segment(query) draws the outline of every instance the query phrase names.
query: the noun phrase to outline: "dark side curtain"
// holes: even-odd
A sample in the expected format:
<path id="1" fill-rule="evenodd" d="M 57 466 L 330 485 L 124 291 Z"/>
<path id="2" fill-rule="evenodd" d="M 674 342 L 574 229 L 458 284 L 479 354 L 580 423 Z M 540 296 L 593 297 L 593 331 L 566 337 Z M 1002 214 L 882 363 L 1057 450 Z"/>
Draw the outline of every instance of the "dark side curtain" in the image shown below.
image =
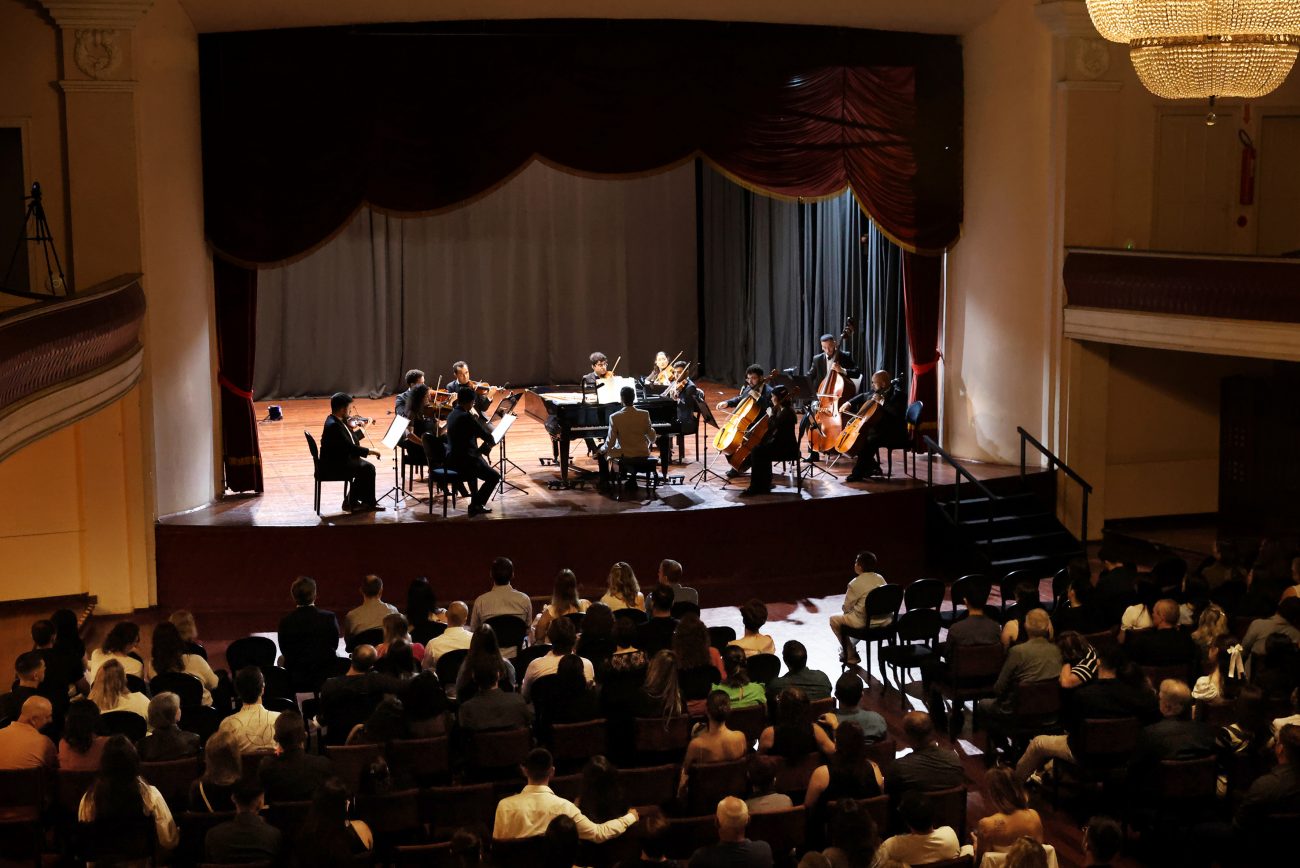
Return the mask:
<path id="1" fill-rule="evenodd" d="M 841 334 L 846 318 L 852 316 L 858 329 L 846 346 L 867 372 L 884 368 L 908 383 L 900 250 L 866 219 L 850 194 L 815 202 L 784 201 L 754 193 L 730 182 L 717 173 L 705 170 L 702 184 L 703 364 L 707 376 L 730 383 L 742 381 L 746 366 L 757 363 L 768 370 L 794 367 L 804 372 L 819 349 L 822 333 Z"/>
<path id="2" fill-rule="evenodd" d="M 215 249 L 231 260 L 262 266 L 299 257 L 337 232 L 364 202 L 388 212 L 421 213 L 452 207 L 492 190 L 536 156 L 583 173 L 623 175 L 658 171 L 699 154 L 746 184 L 785 196 L 828 197 L 849 187 L 885 233 L 909 249 L 942 250 L 956 239 L 961 219 L 962 71 L 960 43 L 955 37 L 831 28 L 701 22 L 549 21 L 400 25 L 208 34 L 200 36 L 202 130 L 206 232 Z"/>
<path id="3" fill-rule="evenodd" d="M 226 488 L 236 492 L 263 491 L 263 478 L 252 390 L 255 355 L 257 272 L 214 258 L 214 286 L 216 327 L 218 346 L 218 383 L 220 396 L 223 466 Z"/>
<path id="4" fill-rule="evenodd" d="M 920 433 L 937 437 L 938 401 L 938 367 L 941 357 L 939 328 L 941 319 L 943 272 L 943 259 L 939 256 L 920 255 L 908 252 L 903 254 L 903 281 L 908 343 L 911 355 L 912 385 L 909 401 L 922 401 L 924 406 L 920 421 Z"/>

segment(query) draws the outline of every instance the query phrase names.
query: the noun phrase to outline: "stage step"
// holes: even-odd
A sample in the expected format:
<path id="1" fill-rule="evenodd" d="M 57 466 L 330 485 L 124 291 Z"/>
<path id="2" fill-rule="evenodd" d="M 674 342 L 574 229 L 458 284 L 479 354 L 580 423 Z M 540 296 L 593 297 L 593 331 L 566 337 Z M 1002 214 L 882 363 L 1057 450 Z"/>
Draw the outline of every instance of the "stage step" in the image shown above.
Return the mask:
<path id="1" fill-rule="evenodd" d="M 1019 493 L 996 498 L 991 500 L 985 496 L 939 501 L 939 505 L 951 516 L 955 505 L 958 520 L 964 523 L 970 521 L 987 520 L 991 513 L 996 518 L 1024 517 L 1029 514 L 1043 514 L 1043 506 L 1033 493 Z"/>
<path id="2" fill-rule="evenodd" d="M 934 501 L 934 505 L 956 548 L 966 550 L 971 571 L 984 571 L 994 577 L 1000 577 L 1014 570 L 1026 569 L 1041 577 L 1051 576 L 1084 550 L 1074 535 L 1058 521 L 1046 501 L 1033 492 L 1020 492 L 993 498 L 975 497 Z M 955 522 L 951 514 L 955 506 L 959 517 Z"/>

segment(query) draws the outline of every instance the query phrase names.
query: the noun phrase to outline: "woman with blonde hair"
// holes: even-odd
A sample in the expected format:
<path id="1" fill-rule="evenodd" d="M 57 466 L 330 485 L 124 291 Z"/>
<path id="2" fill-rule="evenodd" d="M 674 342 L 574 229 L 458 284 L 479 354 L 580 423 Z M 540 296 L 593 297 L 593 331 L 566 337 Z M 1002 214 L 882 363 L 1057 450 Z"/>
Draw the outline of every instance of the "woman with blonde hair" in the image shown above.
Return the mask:
<path id="1" fill-rule="evenodd" d="M 219 730 L 209 738 L 204 746 L 204 771 L 200 779 L 191 783 L 188 808 L 191 812 L 213 813 L 234 811 L 233 793 L 241 779 L 242 771 L 240 747 L 236 737 L 230 730 Z"/>
<path id="2" fill-rule="evenodd" d="M 638 693 L 636 713 L 638 717 L 655 717 L 672 718 L 682 715 L 685 711 L 685 706 L 678 682 L 678 668 L 676 655 L 671 651 L 664 649 L 656 653 L 650 661 L 643 684 Z"/>
<path id="3" fill-rule="evenodd" d="M 589 606 L 589 601 L 580 597 L 577 579 L 573 571 L 566 568 L 561 570 L 555 580 L 551 602 L 544 607 L 533 624 L 533 644 L 543 644 L 547 642 L 547 633 L 552 622 L 557 619 L 573 613 L 585 613 Z"/>
<path id="4" fill-rule="evenodd" d="M 126 681 L 126 673 L 119 661 L 115 659 L 109 659 L 101 665 L 89 694 L 89 698 L 99 709 L 101 714 L 118 711 L 127 711 L 135 713 L 147 721 L 149 700 L 142 694 L 130 691 Z"/>
<path id="5" fill-rule="evenodd" d="M 1228 635 L 1229 625 L 1227 615 L 1218 605 L 1212 604 L 1202 609 L 1196 629 L 1192 632 L 1191 637 L 1201 649 L 1204 655 L 1220 636 Z"/>
<path id="6" fill-rule="evenodd" d="M 600 601 L 609 607 L 612 612 L 627 608 L 644 609 L 644 597 L 640 590 L 636 577 L 631 566 L 625 562 L 617 562 L 609 571 L 607 591 Z"/>

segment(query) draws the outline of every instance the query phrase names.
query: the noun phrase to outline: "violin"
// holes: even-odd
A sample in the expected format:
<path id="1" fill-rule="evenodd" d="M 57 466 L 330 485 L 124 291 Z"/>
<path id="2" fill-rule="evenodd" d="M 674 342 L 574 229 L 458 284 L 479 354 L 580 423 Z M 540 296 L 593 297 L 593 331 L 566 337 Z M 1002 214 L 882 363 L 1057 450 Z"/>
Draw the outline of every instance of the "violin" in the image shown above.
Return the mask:
<path id="1" fill-rule="evenodd" d="M 853 396 L 855 390 L 851 381 L 843 374 L 838 362 L 840 352 L 837 348 L 835 360 L 828 360 L 828 372 L 817 388 L 816 401 L 808 409 L 813 415 L 814 424 L 808 435 L 810 449 L 820 452 L 829 451 L 834 448 L 843 430 L 843 421 L 839 409 L 842 403 Z M 842 348 L 856 329 L 853 317 L 847 317 L 838 345 Z"/>
<path id="2" fill-rule="evenodd" d="M 657 367 L 657 363 L 652 369 L 651 373 L 644 379 L 644 383 L 648 385 L 667 385 L 674 381 L 674 370 L 673 365 L 684 354 L 684 350 L 680 352 L 662 369 Z"/>
<path id="3" fill-rule="evenodd" d="M 678 373 L 674 373 L 667 382 L 668 387 L 663 394 L 672 400 L 676 400 L 680 397 L 682 389 L 689 380 L 689 371 L 693 363 L 684 368 Z"/>

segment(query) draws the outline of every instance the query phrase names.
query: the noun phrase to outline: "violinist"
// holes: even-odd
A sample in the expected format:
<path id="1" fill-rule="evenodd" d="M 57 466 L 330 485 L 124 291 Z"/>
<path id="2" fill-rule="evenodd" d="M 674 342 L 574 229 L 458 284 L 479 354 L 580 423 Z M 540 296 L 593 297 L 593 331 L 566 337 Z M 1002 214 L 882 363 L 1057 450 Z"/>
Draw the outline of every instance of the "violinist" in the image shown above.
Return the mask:
<path id="1" fill-rule="evenodd" d="M 417 386 L 425 383 L 425 373 L 418 369 L 411 369 L 405 374 L 406 390 L 398 394 L 395 399 L 394 413 L 409 419 L 408 405 L 412 391 Z M 421 463 L 423 454 L 420 448 L 404 438 L 399 444 L 403 452 L 402 458 L 404 462 L 417 466 Z"/>
<path id="2" fill-rule="evenodd" d="M 673 378 L 673 367 L 664 351 L 659 351 L 656 355 L 651 373 L 645 379 L 645 385 L 667 385 Z"/>
<path id="3" fill-rule="evenodd" d="M 469 480 L 471 499 L 468 513 L 471 517 L 492 511 L 486 504 L 500 480 L 500 474 L 485 459 L 485 449 L 490 451 L 493 440 L 492 430 L 474 408 L 476 393 L 473 388 L 466 386 L 457 390 L 457 402 L 447 421 L 447 435 L 448 443 L 447 466 Z"/>
<path id="4" fill-rule="evenodd" d="M 677 436 L 680 463 L 684 463 L 685 450 L 684 439 L 685 435 L 694 435 L 699 429 L 699 406 L 700 394 L 697 386 L 687 373 L 688 363 L 682 359 L 672 363 L 673 375 L 664 395 L 676 401 L 676 417 L 680 433 Z M 671 435 L 665 434 L 660 439 L 660 451 L 667 462 L 671 464 Z"/>
<path id="5" fill-rule="evenodd" d="M 606 355 L 598 351 L 590 354 L 589 359 L 591 371 L 583 375 L 581 380 L 584 393 L 593 392 L 601 385 L 610 381 L 614 375 L 608 369 L 608 360 Z M 589 455 L 596 455 L 598 451 L 598 445 L 595 439 L 589 437 L 584 439 Z M 599 424 L 600 420 L 593 407 L 590 418 L 585 420 L 583 424 Z"/>
<path id="6" fill-rule="evenodd" d="M 769 419 L 768 429 L 762 440 L 751 452 L 751 483 L 740 496 L 752 496 L 770 493 L 772 486 L 772 464 L 777 461 L 792 461 L 798 458 L 799 440 L 796 434 L 797 417 L 792 407 L 787 387 L 782 384 L 771 389 L 771 400 L 767 412 Z"/>
<path id="7" fill-rule="evenodd" d="M 319 467 L 323 478 L 350 480 L 349 494 L 343 503 L 343 509 L 349 512 L 365 510 L 380 511 L 384 508 L 377 505 L 375 495 L 376 467 L 364 459 L 368 456 L 379 457 L 379 453 L 358 444 L 347 424 L 352 397 L 340 391 L 331 397 L 331 412 L 325 421 L 321 437 Z"/>
<path id="8" fill-rule="evenodd" d="M 861 376 L 862 372 L 850 354 L 840 350 L 838 341 L 834 335 L 827 333 L 820 337 L 822 352 L 816 355 L 806 373 L 815 388 L 823 381 L 832 369 L 849 379 L 855 379 Z M 802 439 L 814 420 L 812 413 L 806 413 L 800 423 L 798 435 Z M 820 457 L 818 452 L 810 448 L 807 460 L 815 463 Z"/>
<path id="9" fill-rule="evenodd" d="M 891 443 L 900 443 L 906 436 L 906 400 L 897 380 L 886 370 L 878 370 L 871 376 L 871 390 L 864 390 L 852 399 L 841 406 L 841 413 L 859 413 L 869 400 L 880 406 L 859 446 L 854 466 L 846 481 L 851 482 L 865 481 L 869 477 L 883 475 L 877 456 L 878 449 Z"/>
<path id="10" fill-rule="evenodd" d="M 454 397 L 462 387 L 468 387 L 476 389 L 475 407 L 481 413 L 485 413 L 491 402 L 488 385 L 471 380 L 468 363 L 462 360 L 455 362 L 452 369 L 454 377 L 453 381 L 448 384 L 448 389 Z"/>
<path id="11" fill-rule="evenodd" d="M 721 410 L 735 408 L 742 400 L 748 396 L 754 397 L 759 412 L 764 413 L 770 408 L 773 389 L 764 382 L 764 370 L 759 364 L 749 366 L 746 370 L 746 381 L 739 394 L 731 399 L 718 402 L 716 409 Z M 742 475 L 742 471 L 733 468 L 727 469 L 726 476 L 732 478 Z"/>

